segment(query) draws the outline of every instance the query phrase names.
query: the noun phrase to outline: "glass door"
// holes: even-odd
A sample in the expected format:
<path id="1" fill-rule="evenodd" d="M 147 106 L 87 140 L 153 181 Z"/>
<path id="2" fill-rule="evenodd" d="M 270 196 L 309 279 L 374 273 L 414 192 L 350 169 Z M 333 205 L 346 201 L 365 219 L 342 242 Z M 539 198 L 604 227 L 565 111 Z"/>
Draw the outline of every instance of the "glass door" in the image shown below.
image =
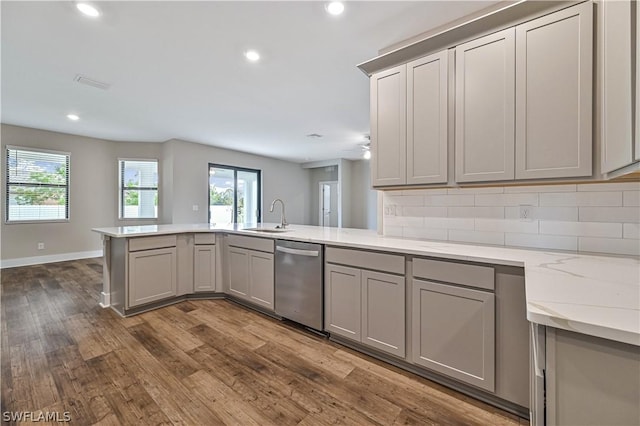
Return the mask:
<path id="1" fill-rule="evenodd" d="M 260 223 L 261 218 L 261 172 L 257 170 L 214 164 L 209 164 L 209 223 L 222 224 L 238 223 L 245 225 Z"/>

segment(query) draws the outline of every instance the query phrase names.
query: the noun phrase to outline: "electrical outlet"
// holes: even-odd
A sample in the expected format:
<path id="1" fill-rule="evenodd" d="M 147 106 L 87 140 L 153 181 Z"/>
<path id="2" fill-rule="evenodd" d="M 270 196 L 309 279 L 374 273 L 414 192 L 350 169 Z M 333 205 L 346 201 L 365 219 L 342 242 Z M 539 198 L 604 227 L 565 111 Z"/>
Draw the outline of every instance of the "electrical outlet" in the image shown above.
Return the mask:
<path id="1" fill-rule="evenodd" d="M 44 250 L 45 248 L 45 244 L 42 242 L 38 242 L 37 245 L 37 249 L 40 250 Z"/>
<path id="2" fill-rule="evenodd" d="M 388 216 L 396 216 L 396 205 L 388 205 L 384 207 L 384 214 Z"/>
<path id="3" fill-rule="evenodd" d="M 197 205 L 193 205 L 192 207 L 193 211 L 197 211 L 199 210 L 199 206 Z"/>
<path id="4" fill-rule="evenodd" d="M 530 205 L 520 205 L 519 208 L 519 215 L 520 221 L 533 221 L 534 211 L 534 206 Z"/>

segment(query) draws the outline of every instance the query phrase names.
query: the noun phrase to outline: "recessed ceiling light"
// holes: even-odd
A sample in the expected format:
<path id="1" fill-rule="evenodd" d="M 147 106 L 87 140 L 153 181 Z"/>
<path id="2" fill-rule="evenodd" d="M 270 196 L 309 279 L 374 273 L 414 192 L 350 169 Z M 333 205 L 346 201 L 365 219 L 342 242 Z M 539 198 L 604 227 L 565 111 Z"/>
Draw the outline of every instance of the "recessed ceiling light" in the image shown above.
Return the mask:
<path id="1" fill-rule="evenodd" d="M 345 8 L 343 3 L 338 1 L 334 1 L 329 3 L 326 5 L 326 10 L 329 14 L 334 15 L 339 15 L 343 13 L 344 9 Z"/>
<path id="2" fill-rule="evenodd" d="M 93 18 L 98 17 L 101 15 L 100 11 L 94 6 L 88 3 L 82 2 L 77 2 L 76 5 L 77 9 L 85 15 Z"/>
<path id="3" fill-rule="evenodd" d="M 244 54 L 247 60 L 254 62 L 258 61 L 260 58 L 260 56 L 258 52 L 254 50 L 249 50 L 244 53 Z"/>
<path id="4" fill-rule="evenodd" d="M 75 114 L 68 114 L 67 117 L 68 119 L 73 121 L 77 121 L 79 120 L 79 116 Z"/>

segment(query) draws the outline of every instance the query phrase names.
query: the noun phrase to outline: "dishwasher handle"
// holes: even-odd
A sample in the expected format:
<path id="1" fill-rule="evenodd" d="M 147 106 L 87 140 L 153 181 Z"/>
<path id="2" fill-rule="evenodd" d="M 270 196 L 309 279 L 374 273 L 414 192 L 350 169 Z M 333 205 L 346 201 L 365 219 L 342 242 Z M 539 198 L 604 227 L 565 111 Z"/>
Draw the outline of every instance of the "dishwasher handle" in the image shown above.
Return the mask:
<path id="1" fill-rule="evenodd" d="M 278 251 L 294 255 L 306 256 L 311 257 L 318 257 L 319 255 L 319 251 L 317 250 L 307 250 L 288 248 L 289 247 L 276 246 L 276 251 Z"/>

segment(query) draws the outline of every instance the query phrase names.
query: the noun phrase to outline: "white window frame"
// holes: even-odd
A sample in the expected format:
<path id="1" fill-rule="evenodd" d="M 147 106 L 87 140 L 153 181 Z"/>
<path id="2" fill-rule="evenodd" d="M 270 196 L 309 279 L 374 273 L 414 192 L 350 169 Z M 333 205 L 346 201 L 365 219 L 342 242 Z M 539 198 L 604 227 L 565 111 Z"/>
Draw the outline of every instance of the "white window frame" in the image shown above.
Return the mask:
<path id="1" fill-rule="evenodd" d="M 160 185 L 160 164 L 159 159 L 155 158 L 117 158 L 117 172 L 118 212 L 118 220 L 123 221 L 142 221 L 157 220 L 160 215 L 160 193 L 159 189 Z M 156 168 L 158 175 L 158 185 L 154 188 L 150 187 L 138 188 L 136 189 L 154 189 L 157 191 L 158 199 L 158 209 L 155 217 L 124 217 L 124 194 L 122 176 L 121 163 L 126 161 L 147 162 L 152 162 L 156 163 Z"/>
<path id="2" fill-rule="evenodd" d="M 4 214 L 5 218 L 5 224 L 18 224 L 41 223 L 66 223 L 70 222 L 71 214 L 71 153 L 68 152 L 21 146 L 10 145 L 6 145 L 4 151 L 5 183 L 5 210 Z M 32 219 L 26 220 L 22 219 L 12 220 L 9 216 L 9 187 L 16 184 L 11 184 L 9 180 L 9 152 L 11 150 L 62 155 L 67 157 L 66 183 L 64 186 L 66 189 L 66 217 L 63 219 Z"/>

